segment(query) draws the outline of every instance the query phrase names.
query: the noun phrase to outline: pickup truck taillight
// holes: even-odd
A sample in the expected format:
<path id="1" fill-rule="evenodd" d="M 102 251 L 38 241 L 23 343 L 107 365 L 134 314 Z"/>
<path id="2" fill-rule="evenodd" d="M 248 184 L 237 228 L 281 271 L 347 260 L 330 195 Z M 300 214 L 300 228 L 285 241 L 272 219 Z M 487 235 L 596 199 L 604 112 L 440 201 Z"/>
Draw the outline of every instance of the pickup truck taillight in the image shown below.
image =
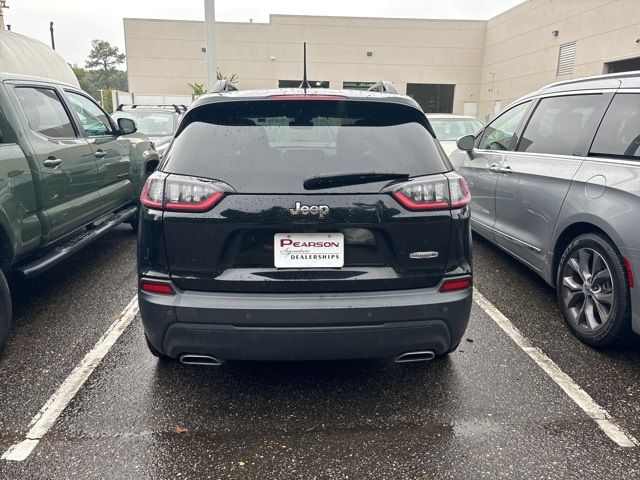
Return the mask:
<path id="1" fill-rule="evenodd" d="M 437 210 L 458 209 L 470 204 L 471 198 L 470 192 L 466 181 L 460 176 L 453 173 L 444 175 L 440 175 L 415 179 L 395 187 L 391 193 L 394 198 L 406 209 L 414 211 Z"/>
<path id="2" fill-rule="evenodd" d="M 218 182 L 206 179 L 154 172 L 147 180 L 141 194 L 141 203 L 149 208 L 160 210 L 184 212 L 205 212 L 214 207 L 224 196 L 226 191 Z"/>

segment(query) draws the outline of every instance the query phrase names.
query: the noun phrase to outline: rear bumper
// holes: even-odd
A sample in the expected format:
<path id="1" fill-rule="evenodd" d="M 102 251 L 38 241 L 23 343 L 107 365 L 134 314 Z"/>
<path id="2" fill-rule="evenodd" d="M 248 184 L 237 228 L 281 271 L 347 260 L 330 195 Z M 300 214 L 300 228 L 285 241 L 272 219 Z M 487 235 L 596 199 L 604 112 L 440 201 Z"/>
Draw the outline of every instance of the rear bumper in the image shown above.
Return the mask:
<path id="1" fill-rule="evenodd" d="M 380 358 L 393 357 L 411 351 L 433 350 L 437 354 L 445 353 L 459 343 L 467 327 L 472 301 L 472 289 L 442 294 L 436 288 L 413 290 L 319 294 L 241 294 L 182 291 L 171 297 L 139 292 L 140 311 L 146 335 L 157 350 L 175 359 L 185 353 L 211 355 L 224 360 L 315 360 Z"/>

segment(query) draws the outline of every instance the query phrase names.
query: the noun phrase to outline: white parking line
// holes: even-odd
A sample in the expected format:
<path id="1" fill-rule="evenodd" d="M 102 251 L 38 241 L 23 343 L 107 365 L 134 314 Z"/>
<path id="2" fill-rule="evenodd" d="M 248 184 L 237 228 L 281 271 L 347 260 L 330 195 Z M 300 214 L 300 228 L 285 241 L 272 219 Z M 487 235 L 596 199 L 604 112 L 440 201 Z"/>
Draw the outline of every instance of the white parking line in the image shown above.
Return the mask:
<path id="1" fill-rule="evenodd" d="M 11 446 L 4 452 L 1 459 L 11 461 L 23 461 L 28 458 L 44 435 L 49 431 L 64 410 L 133 320 L 138 312 L 137 296 L 135 296 L 91 350 L 85 356 L 30 422 L 25 440 Z M 534 347 L 509 320 L 490 302 L 474 288 L 474 300 L 522 350 L 533 359 L 536 363 L 599 427 L 607 436 L 619 446 L 628 448 L 638 446 L 639 442 L 615 423 L 609 413 L 599 405 L 548 357 L 540 350 Z"/>
<path id="2" fill-rule="evenodd" d="M 539 349 L 533 346 L 511 322 L 511 321 L 480 293 L 474 287 L 474 300 L 523 351 L 532 358 L 541 369 L 586 413 L 611 440 L 621 447 L 630 448 L 638 446 L 638 442 L 633 436 L 626 432 L 615 422 L 607 411 L 594 401 L 592 397 L 585 391 L 570 377 L 565 373 L 548 357 Z"/>
<path id="3" fill-rule="evenodd" d="M 23 461 L 27 459 L 42 438 L 50 429 L 67 406 L 73 399 L 80 389 L 135 317 L 138 312 L 137 296 L 135 296 L 118 316 L 114 322 L 95 345 L 85 356 L 30 422 L 29 429 L 25 440 L 13 445 L 5 451 L 1 458 L 10 461 Z"/>

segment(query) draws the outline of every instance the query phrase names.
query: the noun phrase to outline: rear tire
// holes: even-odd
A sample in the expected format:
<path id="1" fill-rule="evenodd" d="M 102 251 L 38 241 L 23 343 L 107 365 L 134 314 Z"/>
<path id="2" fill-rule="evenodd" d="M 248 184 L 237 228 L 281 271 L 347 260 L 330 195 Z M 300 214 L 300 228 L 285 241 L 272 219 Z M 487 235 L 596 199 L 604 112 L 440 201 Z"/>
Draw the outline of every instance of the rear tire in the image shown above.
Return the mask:
<path id="1" fill-rule="evenodd" d="M 0 358 L 1 358 L 9 338 L 12 314 L 12 304 L 9 287 L 4 272 L 0 271 Z"/>
<path id="2" fill-rule="evenodd" d="M 629 286 L 622 256 L 610 240 L 602 235 L 593 233 L 579 236 L 568 245 L 560 260 L 556 280 L 557 297 L 559 306 L 565 320 L 574 335 L 584 343 L 593 347 L 607 347 L 619 345 L 632 339 L 631 320 L 631 306 Z"/>
<path id="3" fill-rule="evenodd" d="M 147 346 L 150 352 L 153 356 L 157 358 L 161 361 L 166 362 L 173 361 L 174 359 L 158 351 L 151 343 L 146 335 L 145 334 L 145 338 Z"/>
<path id="4" fill-rule="evenodd" d="M 137 211 L 134 216 L 130 219 L 128 223 L 129 223 L 134 233 L 137 234 L 139 229 L 139 215 Z"/>

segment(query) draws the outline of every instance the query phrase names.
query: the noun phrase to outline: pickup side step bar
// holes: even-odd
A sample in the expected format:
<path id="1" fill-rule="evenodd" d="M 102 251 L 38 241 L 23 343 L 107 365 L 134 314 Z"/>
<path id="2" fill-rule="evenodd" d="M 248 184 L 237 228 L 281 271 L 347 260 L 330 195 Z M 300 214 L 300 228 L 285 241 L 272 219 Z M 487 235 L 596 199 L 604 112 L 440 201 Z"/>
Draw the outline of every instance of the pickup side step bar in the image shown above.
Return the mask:
<path id="1" fill-rule="evenodd" d="M 38 275 L 49 269 L 68 257 L 77 252 L 87 245 L 129 219 L 134 216 L 137 210 L 137 206 L 130 206 L 115 213 L 113 217 L 94 228 L 88 229 L 65 243 L 57 246 L 43 256 L 38 258 L 27 264 L 17 267 L 15 271 L 19 273 L 24 279 L 29 279 Z"/>

